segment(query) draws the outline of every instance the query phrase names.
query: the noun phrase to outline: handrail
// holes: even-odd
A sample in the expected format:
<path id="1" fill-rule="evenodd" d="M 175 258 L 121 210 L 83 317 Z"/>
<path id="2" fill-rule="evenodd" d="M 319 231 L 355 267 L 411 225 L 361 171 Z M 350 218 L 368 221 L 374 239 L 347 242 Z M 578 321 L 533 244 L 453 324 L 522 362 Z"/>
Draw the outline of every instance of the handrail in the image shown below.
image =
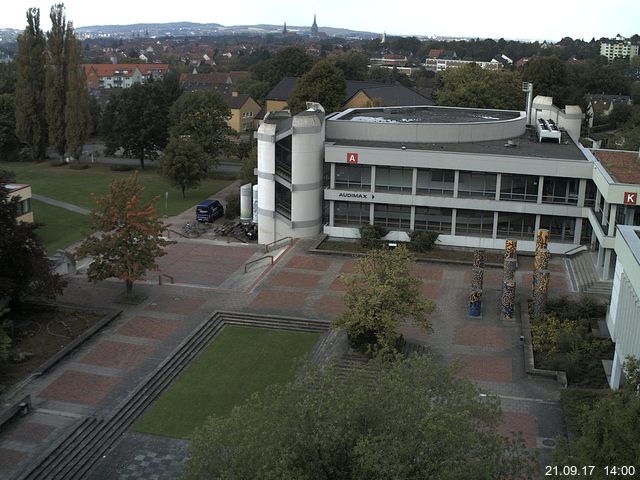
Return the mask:
<path id="1" fill-rule="evenodd" d="M 172 229 L 168 228 L 166 228 L 167 232 L 171 232 L 176 234 L 184 238 L 190 238 L 189 236 L 185 235 L 184 234 Z M 169 238 L 168 234 L 167 237 L 168 238 Z"/>
<path id="2" fill-rule="evenodd" d="M 171 276 L 167 274 L 159 274 L 158 277 L 158 284 L 161 285 L 162 285 L 162 277 L 165 277 L 169 279 L 171 284 L 175 283 L 174 282 L 174 278 Z"/>
<path id="3" fill-rule="evenodd" d="M 271 255 L 266 255 L 264 256 L 249 262 L 245 263 L 244 268 L 244 273 L 247 273 L 247 266 L 258 262 L 264 259 L 269 258 L 271 259 L 271 265 L 273 265 L 274 261 L 274 257 Z"/>
<path id="4" fill-rule="evenodd" d="M 585 245 L 580 245 L 564 253 L 564 255 L 568 257 L 576 253 L 581 250 L 584 251 L 588 250 L 588 247 Z"/>
<path id="5" fill-rule="evenodd" d="M 274 241 L 270 243 L 265 245 L 265 252 L 269 252 L 269 247 L 270 247 L 280 242 L 285 240 L 289 240 L 290 245 L 293 241 L 293 239 L 291 236 L 287 236 Z"/>

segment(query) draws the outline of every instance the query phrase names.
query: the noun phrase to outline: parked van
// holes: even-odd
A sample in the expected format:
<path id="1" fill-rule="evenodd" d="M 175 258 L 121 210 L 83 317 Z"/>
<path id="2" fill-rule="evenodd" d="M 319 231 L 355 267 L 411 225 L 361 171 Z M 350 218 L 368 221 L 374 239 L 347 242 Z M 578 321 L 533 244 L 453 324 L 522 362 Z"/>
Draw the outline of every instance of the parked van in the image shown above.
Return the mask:
<path id="1" fill-rule="evenodd" d="M 204 223 L 214 222 L 218 218 L 223 216 L 224 212 L 223 206 L 218 200 L 212 199 L 208 199 L 199 203 L 196 208 L 196 218 L 198 222 L 206 222 Z"/>

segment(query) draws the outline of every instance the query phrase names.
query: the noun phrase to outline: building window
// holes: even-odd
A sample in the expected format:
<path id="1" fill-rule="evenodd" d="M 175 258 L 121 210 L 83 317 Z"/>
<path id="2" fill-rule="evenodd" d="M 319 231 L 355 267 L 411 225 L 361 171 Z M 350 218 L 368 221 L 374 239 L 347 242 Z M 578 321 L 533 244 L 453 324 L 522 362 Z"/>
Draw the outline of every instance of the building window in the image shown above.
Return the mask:
<path id="1" fill-rule="evenodd" d="M 18 202 L 17 207 L 17 215 L 18 217 L 26 214 L 30 212 L 31 212 L 31 207 L 30 200 L 28 197 L 27 199 L 21 200 Z"/>
<path id="2" fill-rule="evenodd" d="M 460 171 L 459 176 L 458 197 L 485 198 L 489 198 L 494 199 L 496 192 L 496 184 L 497 174 L 493 173 L 475 172 Z"/>
<path id="3" fill-rule="evenodd" d="M 498 238 L 516 238 L 528 240 L 534 240 L 535 222 L 535 215 L 527 214 L 504 212 L 499 212 L 498 217 L 497 234 Z"/>
<path id="4" fill-rule="evenodd" d="M 380 204 L 375 204 L 374 209 L 374 225 L 385 227 L 391 230 L 410 230 L 411 206 Z"/>
<path id="5" fill-rule="evenodd" d="M 473 236 L 492 237 L 493 233 L 493 222 L 494 216 L 493 212 L 484 210 L 472 210 L 458 209 L 456 217 L 456 236 L 464 236 L 466 235 Z"/>
<path id="6" fill-rule="evenodd" d="M 455 171 L 451 170 L 431 169 L 418 169 L 417 174 L 417 194 L 423 194 L 447 196 L 453 197 Z"/>
<path id="7" fill-rule="evenodd" d="M 414 230 L 419 231 L 429 231 L 451 235 L 452 217 L 452 208 L 425 207 L 415 207 L 415 221 Z"/>
<path id="8" fill-rule="evenodd" d="M 371 183 L 371 167 L 367 166 L 343 164 L 336 164 L 335 169 L 335 188 L 338 189 L 349 190 L 353 189 L 370 191 Z"/>
<path id="9" fill-rule="evenodd" d="M 573 243 L 574 239 L 575 225 L 575 218 L 542 215 L 540 218 L 540 229 L 548 229 L 550 239 L 559 242 Z"/>
<path id="10" fill-rule="evenodd" d="M 578 188 L 579 180 L 559 177 L 544 177 L 542 202 L 547 203 L 562 204 L 577 205 L 578 199 Z"/>
<path id="11" fill-rule="evenodd" d="M 587 180 L 585 194 L 585 201 L 584 205 L 587 207 L 594 207 L 597 193 L 597 188 L 593 180 Z"/>
<path id="12" fill-rule="evenodd" d="M 284 186 L 277 182 L 275 184 L 275 208 L 276 212 L 285 217 L 286 219 L 291 220 L 291 191 Z"/>
<path id="13" fill-rule="evenodd" d="M 375 190 L 378 192 L 385 191 L 406 193 L 411 195 L 412 189 L 413 168 L 393 167 L 376 167 L 376 183 Z"/>
<path id="14" fill-rule="evenodd" d="M 501 177 L 501 191 L 500 198 L 501 200 L 537 202 L 539 178 L 540 177 L 528 175 L 519 175 L 503 174 Z"/>
<path id="15" fill-rule="evenodd" d="M 369 224 L 370 216 L 370 207 L 368 203 L 350 202 L 344 202 L 336 201 L 334 204 L 334 226 L 360 227 L 362 225 Z"/>

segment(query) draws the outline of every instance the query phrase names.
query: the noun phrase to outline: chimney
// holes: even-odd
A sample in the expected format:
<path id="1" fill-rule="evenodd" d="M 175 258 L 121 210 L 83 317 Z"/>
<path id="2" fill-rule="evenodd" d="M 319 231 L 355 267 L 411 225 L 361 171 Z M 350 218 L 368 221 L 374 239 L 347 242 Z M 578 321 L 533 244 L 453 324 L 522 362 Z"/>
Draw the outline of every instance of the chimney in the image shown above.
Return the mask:
<path id="1" fill-rule="evenodd" d="M 238 97 L 239 93 L 238 95 L 238 91 L 234 90 L 233 90 L 231 94 L 233 98 L 234 97 Z"/>

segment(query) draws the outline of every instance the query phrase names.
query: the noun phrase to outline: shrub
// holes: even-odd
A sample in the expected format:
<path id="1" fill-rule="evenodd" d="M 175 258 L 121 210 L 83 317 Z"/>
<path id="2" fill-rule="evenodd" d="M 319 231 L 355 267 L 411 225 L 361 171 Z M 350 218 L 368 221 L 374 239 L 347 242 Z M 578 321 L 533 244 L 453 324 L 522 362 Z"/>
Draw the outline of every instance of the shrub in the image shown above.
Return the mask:
<path id="1" fill-rule="evenodd" d="M 224 216 L 227 219 L 232 219 L 238 217 L 240 214 L 240 200 L 238 192 L 234 192 L 227 195 L 225 199 L 226 201 L 226 206 Z"/>
<path id="2" fill-rule="evenodd" d="M 68 165 L 64 160 L 65 159 L 54 159 L 49 162 L 50 166 L 55 167 L 60 167 Z"/>
<path id="3" fill-rule="evenodd" d="M 389 230 L 383 227 L 372 225 L 366 224 L 361 226 L 359 230 L 360 234 L 360 243 L 363 248 L 368 249 L 377 248 L 381 246 L 381 238 L 388 234 Z"/>
<path id="4" fill-rule="evenodd" d="M 424 253 L 430 250 L 438 238 L 439 234 L 435 232 L 419 231 L 412 231 L 408 233 L 410 238 L 409 248 L 410 250 L 421 253 Z"/>
<path id="5" fill-rule="evenodd" d="M 78 170 L 82 170 L 90 168 L 88 167 L 90 166 L 86 163 L 85 163 L 74 162 L 69 164 L 69 168 L 71 169 Z"/>
<path id="6" fill-rule="evenodd" d="M 121 164 L 115 164 L 110 166 L 110 170 L 112 171 L 121 172 L 125 172 L 135 170 L 135 167 L 131 165 Z"/>

